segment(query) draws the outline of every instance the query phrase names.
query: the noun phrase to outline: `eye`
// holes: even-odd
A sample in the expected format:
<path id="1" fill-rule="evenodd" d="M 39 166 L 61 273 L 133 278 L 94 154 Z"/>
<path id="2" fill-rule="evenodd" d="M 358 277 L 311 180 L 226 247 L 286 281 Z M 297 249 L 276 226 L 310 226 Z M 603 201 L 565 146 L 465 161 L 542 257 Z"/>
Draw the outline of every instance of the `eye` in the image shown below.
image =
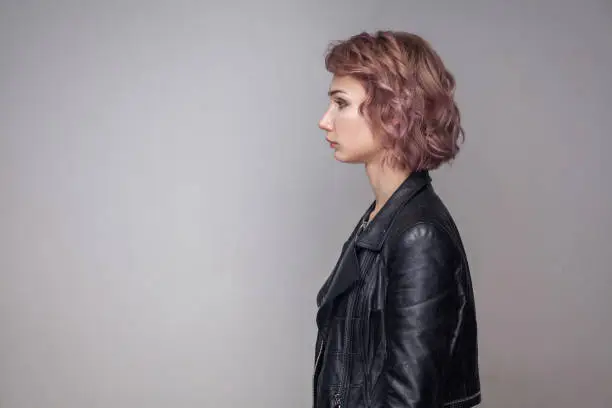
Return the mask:
<path id="1" fill-rule="evenodd" d="M 348 102 L 341 98 L 335 98 L 334 101 L 340 109 L 342 109 L 348 106 L 349 104 Z"/>

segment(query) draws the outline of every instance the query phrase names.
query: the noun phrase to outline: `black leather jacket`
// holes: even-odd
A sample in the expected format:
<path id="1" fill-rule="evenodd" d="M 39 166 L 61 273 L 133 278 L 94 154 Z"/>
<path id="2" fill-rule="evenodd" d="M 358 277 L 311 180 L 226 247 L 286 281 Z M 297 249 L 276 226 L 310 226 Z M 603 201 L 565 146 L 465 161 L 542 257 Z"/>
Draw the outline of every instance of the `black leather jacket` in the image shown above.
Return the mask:
<path id="1" fill-rule="evenodd" d="M 481 402 L 478 362 L 476 317 L 470 273 L 460 236 L 448 211 L 434 191 L 428 171 L 411 174 L 392 196 L 366 228 L 362 230 L 359 223 L 344 245 L 338 263 L 318 294 L 317 334 L 314 375 L 314 408 L 439 408 L 468 408 Z M 373 210 L 371 205 L 364 217 Z"/>

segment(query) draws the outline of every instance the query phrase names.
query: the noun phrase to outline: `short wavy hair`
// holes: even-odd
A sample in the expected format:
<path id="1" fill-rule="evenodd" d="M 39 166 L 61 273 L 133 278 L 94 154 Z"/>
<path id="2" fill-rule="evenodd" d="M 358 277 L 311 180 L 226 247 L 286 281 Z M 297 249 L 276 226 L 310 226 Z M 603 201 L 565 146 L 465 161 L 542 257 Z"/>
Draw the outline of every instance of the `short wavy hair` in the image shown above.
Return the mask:
<path id="1" fill-rule="evenodd" d="M 345 40 L 331 43 L 325 57 L 325 68 L 334 75 L 355 77 L 366 89 L 366 99 L 359 108 L 371 127 L 375 137 L 379 137 L 383 147 L 388 150 L 383 159 L 394 167 L 411 171 L 432 170 L 454 159 L 465 137 L 460 121 L 460 112 L 454 99 L 455 78 L 446 68 L 441 58 L 426 40 L 415 34 L 398 31 L 378 31 L 373 34 L 363 32 Z"/>

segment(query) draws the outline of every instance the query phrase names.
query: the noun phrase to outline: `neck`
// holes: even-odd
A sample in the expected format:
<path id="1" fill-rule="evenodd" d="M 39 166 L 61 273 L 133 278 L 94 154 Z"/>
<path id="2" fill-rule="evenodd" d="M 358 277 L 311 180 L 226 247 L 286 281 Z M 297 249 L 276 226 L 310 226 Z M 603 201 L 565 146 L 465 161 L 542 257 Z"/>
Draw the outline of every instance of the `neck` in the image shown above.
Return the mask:
<path id="1" fill-rule="evenodd" d="M 372 163 L 367 163 L 365 167 L 368 178 L 375 197 L 375 206 L 370 216 L 372 220 L 396 190 L 403 183 L 410 173 L 410 171 L 394 169 L 387 166 L 383 166 L 378 162 L 374 162 Z"/>

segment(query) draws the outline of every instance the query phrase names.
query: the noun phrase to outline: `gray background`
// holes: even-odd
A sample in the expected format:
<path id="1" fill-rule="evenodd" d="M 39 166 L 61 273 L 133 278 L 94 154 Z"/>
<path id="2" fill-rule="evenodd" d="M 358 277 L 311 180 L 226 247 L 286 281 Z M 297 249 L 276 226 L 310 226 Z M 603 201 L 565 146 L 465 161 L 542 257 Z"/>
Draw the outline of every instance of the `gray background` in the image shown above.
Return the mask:
<path id="1" fill-rule="evenodd" d="M 327 43 L 367 29 L 389 28 L 415 31 L 430 40 L 456 76 L 467 141 L 455 165 L 433 173 L 435 184 L 461 226 L 472 266 L 479 313 L 484 407 L 612 407 L 612 185 L 606 161 L 611 150 L 612 62 L 612 4 L 609 0 L 433 1 L 225 1 L 221 2 L 3 1 L 0 10 L 0 408 L 309 407 L 313 358 L 315 293 L 334 263 L 343 240 L 373 198 L 362 167 L 336 163 L 316 123 L 326 107 L 328 80 L 322 60 Z"/>

